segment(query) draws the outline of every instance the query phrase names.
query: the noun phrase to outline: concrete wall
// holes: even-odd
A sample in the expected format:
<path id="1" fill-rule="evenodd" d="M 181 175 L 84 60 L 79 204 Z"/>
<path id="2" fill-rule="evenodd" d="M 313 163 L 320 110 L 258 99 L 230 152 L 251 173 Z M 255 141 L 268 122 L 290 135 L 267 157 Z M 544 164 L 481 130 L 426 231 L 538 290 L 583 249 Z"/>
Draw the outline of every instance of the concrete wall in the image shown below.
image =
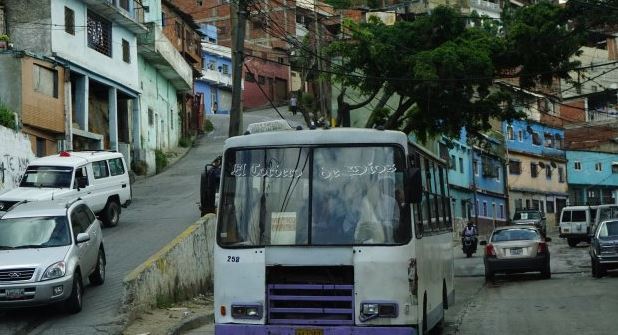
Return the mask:
<path id="1" fill-rule="evenodd" d="M 112 53 L 110 57 L 88 47 L 87 29 L 82 28 L 87 25 L 87 7 L 84 2 L 76 0 L 53 0 L 51 7 L 51 11 L 54 24 L 64 27 L 64 11 L 65 6 L 73 10 L 75 18 L 75 35 L 68 34 L 64 29 L 53 29 L 51 33 L 52 41 L 52 49 L 57 55 L 104 77 L 126 86 L 136 91 L 140 90 L 138 83 L 137 50 L 137 40 L 135 34 L 117 23 L 112 23 Z M 130 63 L 123 61 L 122 39 L 130 43 Z"/>
<path id="2" fill-rule="evenodd" d="M 7 27 L 8 33 L 16 50 L 27 50 L 35 53 L 48 55 L 51 54 L 51 25 L 52 21 L 51 16 L 51 0 L 5 0 Z M 64 25 L 64 21 L 55 23 Z M 58 20 L 63 19 L 63 14 Z"/>
<path id="3" fill-rule="evenodd" d="M 599 186 L 603 185 L 612 186 L 618 186 L 618 170 L 614 172 L 612 167 L 616 162 L 618 165 L 618 154 L 614 154 L 590 151 L 566 151 L 566 155 L 568 162 L 568 183 L 573 184 Z M 581 169 L 575 169 L 575 162 L 579 162 Z M 596 165 L 601 163 L 601 170 L 596 170 Z"/>
<path id="4" fill-rule="evenodd" d="M 31 144 L 27 135 L 13 131 L 13 130 L 0 126 L 0 151 L 0 193 L 15 187 L 19 182 L 29 162 L 34 159 L 34 155 L 31 149 Z"/>
<path id="5" fill-rule="evenodd" d="M 149 310 L 158 305 L 163 305 L 189 298 L 211 289 L 213 284 L 212 275 L 216 219 L 215 214 L 209 214 L 197 221 L 167 245 L 129 274 L 124 280 L 124 304 L 128 310 L 129 318 L 133 319 L 137 314 Z"/>
<path id="6" fill-rule="evenodd" d="M 512 161 L 519 161 L 521 165 L 521 174 L 517 175 L 509 172 L 508 181 L 509 189 L 526 190 L 551 193 L 561 193 L 565 194 L 567 191 L 567 181 L 566 164 L 555 160 L 556 168 L 552 168 L 548 159 L 514 153 L 510 153 L 508 158 Z M 545 168 L 537 167 L 537 177 L 531 177 L 531 162 L 538 163 L 539 161 L 544 162 L 546 166 Z M 563 169 L 564 178 L 562 182 L 559 181 L 559 168 Z M 546 169 L 551 168 L 551 178 L 546 177 Z"/>
<path id="7" fill-rule="evenodd" d="M 7 53 L 0 53 L 0 79 L 0 102 L 7 106 L 13 112 L 21 116 L 21 111 L 22 97 L 20 92 L 22 87 L 21 83 L 22 81 L 20 60 L 16 58 L 11 54 Z"/>

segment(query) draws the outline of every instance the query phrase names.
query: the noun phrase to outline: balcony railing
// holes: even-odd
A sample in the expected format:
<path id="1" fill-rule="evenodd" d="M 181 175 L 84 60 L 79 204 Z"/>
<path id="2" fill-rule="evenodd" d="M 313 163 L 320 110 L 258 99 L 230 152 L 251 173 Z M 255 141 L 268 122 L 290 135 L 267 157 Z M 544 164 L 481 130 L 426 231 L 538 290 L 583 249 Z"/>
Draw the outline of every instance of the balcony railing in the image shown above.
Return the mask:
<path id="1" fill-rule="evenodd" d="M 482 9 L 498 13 L 501 11 L 500 4 L 482 0 L 470 0 L 470 6 L 471 8 L 475 8 Z"/>
<path id="2" fill-rule="evenodd" d="M 88 5 L 89 10 L 93 10 L 98 15 L 114 22 L 128 29 L 132 32 L 138 34 L 142 34 L 147 32 L 147 29 L 144 25 L 144 7 L 141 0 L 84 0 L 82 1 Z"/>
<path id="3" fill-rule="evenodd" d="M 207 68 L 202 71 L 202 78 L 200 79 L 205 80 L 211 82 L 218 85 L 230 87 L 232 86 L 232 83 L 231 74 L 223 74 L 223 73 L 216 70 L 212 70 Z"/>

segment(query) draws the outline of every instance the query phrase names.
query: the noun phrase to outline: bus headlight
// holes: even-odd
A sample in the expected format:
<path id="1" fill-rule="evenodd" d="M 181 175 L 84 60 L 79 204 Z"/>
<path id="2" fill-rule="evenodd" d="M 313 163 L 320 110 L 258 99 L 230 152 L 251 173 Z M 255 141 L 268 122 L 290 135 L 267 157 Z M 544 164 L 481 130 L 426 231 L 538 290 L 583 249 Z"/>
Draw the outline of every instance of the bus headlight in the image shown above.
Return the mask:
<path id="1" fill-rule="evenodd" d="M 232 317 L 238 319 L 261 319 L 262 315 L 262 305 L 232 305 Z"/>
<path id="2" fill-rule="evenodd" d="M 365 302 L 361 304 L 361 314 L 360 319 L 364 322 L 373 319 L 377 317 L 390 318 L 396 318 L 398 315 L 398 304 L 393 302 Z"/>

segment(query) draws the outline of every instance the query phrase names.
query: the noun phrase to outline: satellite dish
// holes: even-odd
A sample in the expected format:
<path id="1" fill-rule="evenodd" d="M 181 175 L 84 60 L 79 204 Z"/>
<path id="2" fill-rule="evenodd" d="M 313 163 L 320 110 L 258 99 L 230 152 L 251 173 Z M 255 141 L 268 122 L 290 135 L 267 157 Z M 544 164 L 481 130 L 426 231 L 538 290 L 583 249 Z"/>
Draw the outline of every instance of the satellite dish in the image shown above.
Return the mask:
<path id="1" fill-rule="evenodd" d="M 539 167 L 543 169 L 544 168 L 546 167 L 545 163 L 540 161 L 538 163 Z"/>
<path id="2" fill-rule="evenodd" d="M 552 168 L 556 168 L 557 166 L 555 162 L 551 161 L 550 164 Z"/>

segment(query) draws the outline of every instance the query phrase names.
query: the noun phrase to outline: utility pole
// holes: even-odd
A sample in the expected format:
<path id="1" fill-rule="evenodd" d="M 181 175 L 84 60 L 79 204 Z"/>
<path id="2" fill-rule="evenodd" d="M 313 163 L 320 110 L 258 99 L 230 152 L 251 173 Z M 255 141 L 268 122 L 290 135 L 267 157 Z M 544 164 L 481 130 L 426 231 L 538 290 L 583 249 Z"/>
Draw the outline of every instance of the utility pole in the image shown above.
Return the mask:
<path id="1" fill-rule="evenodd" d="M 239 0 L 238 2 L 234 1 L 230 1 L 231 10 L 232 36 L 232 101 L 230 114 L 229 137 L 241 135 L 242 123 L 242 103 L 241 99 L 242 95 L 242 76 L 244 60 L 244 46 L 247 12 L 247 0 Z"/>
<path id="2" fill-rule="evenodd" d="M 323 87 L 323 83 L 320 77 L 322 70 L 321 54 L 320 41 L 321 36 L 318 15 L 319 6 L 318 5 L 318 0 L 314 0 L 314 8 L 315 30 L 315 52 L 317 60 L 318 76 L 319 93 L 320 111 L 321 115 L 326 118 L 330 124 L 330 116 L 326 114 L 325 95 Z"/>

